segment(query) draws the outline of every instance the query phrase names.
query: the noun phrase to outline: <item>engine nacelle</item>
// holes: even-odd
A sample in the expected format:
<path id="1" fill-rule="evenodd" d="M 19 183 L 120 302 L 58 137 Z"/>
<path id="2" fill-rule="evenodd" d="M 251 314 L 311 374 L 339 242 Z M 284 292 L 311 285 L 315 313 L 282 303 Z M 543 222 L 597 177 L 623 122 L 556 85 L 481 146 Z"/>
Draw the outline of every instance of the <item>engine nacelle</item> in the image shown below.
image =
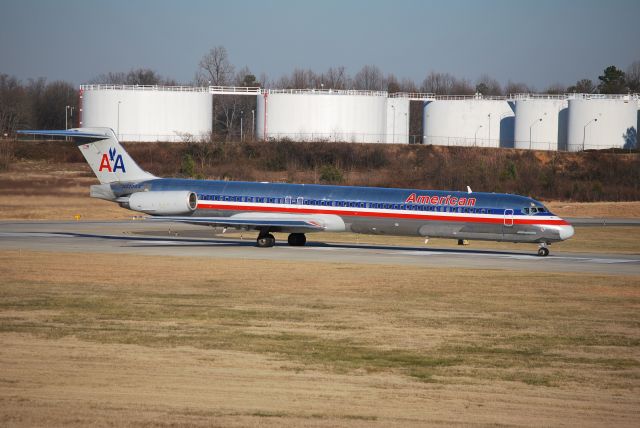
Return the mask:
<path id="1" fill-rule="evenodd" d="M 197 196 L 194 192 L 186 191 L 151 191 L 147 192 L 137 192 L 130 195 L 127 204 L 129 209 L 155 215 L 188 215 L 195 211 L 197 204 Z"/>

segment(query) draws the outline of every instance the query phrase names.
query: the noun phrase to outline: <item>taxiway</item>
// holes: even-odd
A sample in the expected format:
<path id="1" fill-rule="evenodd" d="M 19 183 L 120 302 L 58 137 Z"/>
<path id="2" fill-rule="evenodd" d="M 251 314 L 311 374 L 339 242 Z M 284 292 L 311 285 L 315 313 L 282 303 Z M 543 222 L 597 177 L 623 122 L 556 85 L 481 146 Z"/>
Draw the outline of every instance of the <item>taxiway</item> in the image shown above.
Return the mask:
<path id="1" fill-rule="evenodd" d="M 310 236 L 310 242 L 304 247 L 291 247 L 280 241 L 275 247 L 265 249 L 257 248 L 253 238 L 242 239 L 221 237 L 212 234 L 211 229 L 179 224 L 161 224 L 138 221 L 83 222 L 0 222 L 0 249 L 77 253 L 107 253 L 164 256 L 294 261 L 299 263 L 310 262 L 403 265 L 462 268 L 520 270 L 546 272 L 577 272 L 640 275 L 640 255 L 632 255 L 552 252 L 547 258 L 536 257 L 528 246 L 521 251 L 487 250 L 464 248 L 417 247 L 338 243 L 323 243 L 321 234 Z"/>

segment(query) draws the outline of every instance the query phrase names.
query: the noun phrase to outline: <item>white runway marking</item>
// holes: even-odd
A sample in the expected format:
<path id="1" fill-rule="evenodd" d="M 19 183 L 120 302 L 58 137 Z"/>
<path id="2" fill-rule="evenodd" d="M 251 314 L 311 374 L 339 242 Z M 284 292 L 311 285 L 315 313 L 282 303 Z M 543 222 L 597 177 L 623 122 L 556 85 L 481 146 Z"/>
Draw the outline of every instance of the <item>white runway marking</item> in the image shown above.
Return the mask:
<path id="1" fill-rule="evenodd" d="M 305 250 L 322 251 L 347 251 L 356 249 L 361 251 L 388 252 L 392 255 L 404 255 L 425 257 L 426 256 L 471 256 L 499 258 L 534 261 L 538 262 L 566 260 L 580 262 L 606 264 L 625 263 L 640 263 L 640 260 L 628 259 L 609 259 L 584 257 L 556 256 L 540 257 L 534 254 L 509 254 L 477 251 L 469 252 L 464 251 L 410 250 L 404 251 L 391 248 L 376 248 L 336 247 L 305 247 Z M 280 247 L 293 250 L 300 249 L 299 247 Z"/>

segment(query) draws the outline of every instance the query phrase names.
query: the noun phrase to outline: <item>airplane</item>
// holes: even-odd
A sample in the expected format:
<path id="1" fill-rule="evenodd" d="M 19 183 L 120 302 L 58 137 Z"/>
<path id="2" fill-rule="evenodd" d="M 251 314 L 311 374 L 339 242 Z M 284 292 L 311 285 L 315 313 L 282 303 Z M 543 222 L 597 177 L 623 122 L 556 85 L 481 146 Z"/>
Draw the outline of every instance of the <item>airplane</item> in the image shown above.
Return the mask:
<path id="1" fill-rule="evenodd" d="M 575 229 L 565 220 L 553 214 L 539 201 L 519 195 L 494 193 L 450 191 L 300 184 L 181 179 L 157 177 L 139 167 L 124 149 L 111 128 L 77 128 L 66 130 L 23 130 L 19 134 L 72 138 L 101 183 L 90 187 L 90 196 L 118 203 L 122 207 L 149 215 L 148 219 L 197 225 L 258 231 L 257 247 L 266 248 L 275 246 L 274 232 L 288 233 L 288 245 L 305 246 L 307 233 L 323 232 L 348 232 L 379 235 L 418 236 L 425 238 L 448 238 L 458 240 L 479 240 L 539 244 L 537 255 L 543 257 L 549 254 L 548 245 L 571 238 Z"/>

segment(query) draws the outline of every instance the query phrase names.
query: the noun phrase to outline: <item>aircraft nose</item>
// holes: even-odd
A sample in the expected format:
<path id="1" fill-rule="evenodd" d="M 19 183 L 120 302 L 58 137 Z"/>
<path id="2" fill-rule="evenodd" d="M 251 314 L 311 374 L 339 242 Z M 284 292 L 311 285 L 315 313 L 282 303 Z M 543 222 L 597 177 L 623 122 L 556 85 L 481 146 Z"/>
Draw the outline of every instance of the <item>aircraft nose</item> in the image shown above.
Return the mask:
<path id="1" fill-rule="evenodd" d="M 569 225 L 565 225 L 567 226 L 561 226 L 559 231 L 559 235 L 561 240 L 565 240 L 571 238 L 574 234 L 575 232 L 573 226 Z"/>

